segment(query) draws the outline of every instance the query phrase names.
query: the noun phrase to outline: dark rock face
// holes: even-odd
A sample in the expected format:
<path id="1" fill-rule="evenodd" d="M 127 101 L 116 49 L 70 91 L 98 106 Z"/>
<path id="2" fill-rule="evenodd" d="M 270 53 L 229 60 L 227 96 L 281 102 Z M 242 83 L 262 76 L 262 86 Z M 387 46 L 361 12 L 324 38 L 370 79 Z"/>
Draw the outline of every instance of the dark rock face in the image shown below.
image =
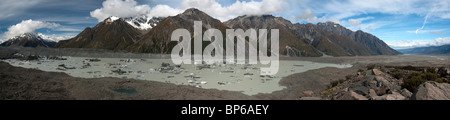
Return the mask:
<path id="1" fill-rule="evenodd" d="M 224 22 L 228 26 L 235 29 L 239 28 L 246 29 L 254 28 L 265 29 L 280 29 L 280 54 L 288 55 L 288 48 L 294 48 L 299 53 L 290 56 L 322 56 L 322 53 L 333 56 L 357 56 L 380 55 L 394 55 L 401 54 L 388 46 L 383 41 L 368 33 L 360 31 L 354 32 L 338 24 L 330 22 L 314 24 L 294 24 L 280 17 L 276 17 L 269 15 L 265 15 L 261 16 L 243 16 Z"/>
<path id="2" fill-rule="evenodd" d="M 121 18 L 117 20 L 111 20 L 111 18 L 108 18 L 98 24 L 93 28 L 88 27 L 75 37 L 71 39 L 59 42 L 56 46 L 62 48 L 92 48 L 99 49 L 118 50 L 122 50 L 126 48 L 126 47 L 135 43 L 140 39 L 144 31 L 137 29 L 125 22 L 125 20 Z"/>
<path id="3" fill-rule="evenodd" d="M 275 17 L 271 15 L 265 15 L 261 16 L 241 16 L 231 20 L 224 22 L 228 27 L 235 29 L 241 29 L 245 30 L 253 28 L 254 29 L 279 29 L 279 48 L 280 54 L 284 55 L 293 56 L 314 56 L 312 57 L 322 56 L 322 53 L 316 49 L 312 46 L 298 38 L 295 33 L 296 32 L 289 28 L 293 26 L 291 22 L 280 17 Z M 270 30 L 268 34 L 270 36 Z"/>
<path id="4" fill-rule="evenodd" d="M 345 37 L 341 35 L 327 31 L 323 29 L 318 25 L 308 24 L 294 24 L 293 29 L 297 35 L 297 37 L 308 43 L 317 49 L 328 55 L 335 56 L 357 56 L 355 55 L 365 56 L 370 55 L 368 48 L 361 44 L 355 41 L 348 37 Z M 337 23 L 336 26 L 338 26 Z"/>
<path id="5" fill-rule="evenodd" d="M 363 31 L 359 30 L 355 32 L 352 31 L 338 24 L 336 24 L 331 22 L 327 22 L 325 23 L 319 23 L 317 24 L 318 28 L 338 35 L 348 38 L 357 42 L 368 48 L 369 48 L 369 55 L 396 55 L 401 54 L 401 53 L 391 48 L 385 43 L 377 37 Z"/>
<path id="6" fill-rule="evenodd" d="M 154 17 L 150 19 L 147 23 L 148 24 L 153 28 L 154 27 L 158 24 L 160 24 L 158 23 L 162 21 L 166 18 L 164 17 Z"/>
<path id="7" fill-rule="evenodd" d="M 370 49 L 372 55 L 396 55 L 401 54 L 401 53 L 391 48 L 384 42 L 378 38 L 377 37 L 359 30 L 355 33 L 355 38 L 354 40 L 360 43 L 361 43 Z"/>
<path id="8" fill-rule="evenodd" d="M 56 43 L 57 42 L 46 40 L 45 40 L 36 34 L 34 33 L 26 33 L 20 36 L 17 36 L 8 40 L 8 41 L 3 42 L 0 46 L 8 47 L 11 46 L 28 47 L 54 47 Z"/>

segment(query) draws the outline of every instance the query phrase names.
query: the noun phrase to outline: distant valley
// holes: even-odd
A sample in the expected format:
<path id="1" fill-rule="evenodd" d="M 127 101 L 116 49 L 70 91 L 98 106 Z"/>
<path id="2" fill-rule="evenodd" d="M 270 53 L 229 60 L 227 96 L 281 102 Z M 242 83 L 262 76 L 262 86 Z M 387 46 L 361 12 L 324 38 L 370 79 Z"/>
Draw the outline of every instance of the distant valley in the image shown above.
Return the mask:
<path id="1" fill-rule="evenodd" d="M 448 45 L 437 46 L 421 47 L 406 49 L 399 49 L 398 51 L 404 54 L 450 54 L 450 44 Z"/>

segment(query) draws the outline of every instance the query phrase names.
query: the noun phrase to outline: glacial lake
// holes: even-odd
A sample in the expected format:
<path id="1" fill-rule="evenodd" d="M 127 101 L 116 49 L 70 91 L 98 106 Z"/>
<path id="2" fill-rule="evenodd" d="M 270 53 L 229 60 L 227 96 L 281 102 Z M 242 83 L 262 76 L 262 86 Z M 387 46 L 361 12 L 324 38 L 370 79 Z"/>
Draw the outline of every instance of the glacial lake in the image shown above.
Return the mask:
<path id="1" fill-rule="evenodd" d="M 327 67 L 346 68 L 353 66 L 349 64 L 343 64 L 321 63 L 306 61 L 302 61 L 280 60 L 280 65 L 278 73 L 272 76 L 260 75 L 260 67 L 267 67 L 259 64 L 251 65 L 239 65 L 235 64 L 231 65 L 218 64 L 212 65 L 187 65 L 175 66 L 170 59 L 136 59 L 114 58 L 98 58 L 96 59 L 84 57 L 77 57 L 63 56 L 67 60 L 60 60 L 42 59 L 30 61 L 25 61 L 14 59 L 1 60 L 15 66 L 29 68 L 52 72 L 63 72 L 75 77 L 88 78 L 111 77 L 130 79 L 148 80 L 175 84 L 180 85 L 188 85 L 206 89 L 214 89 L 234 91 L 239 91 L 248 95 L 254 95 L 260 93 L 270 93 L 274 91 L 282 90 L 285 87 L 278 84 L 281 79 L 292 74 L 304 72 L 310 70 Z M 119 92 L 134 93 L 133 91 L 122 90 L 118 90 Z M 166 66 L 162 68 L 162 63 L 170 63 Z"/>

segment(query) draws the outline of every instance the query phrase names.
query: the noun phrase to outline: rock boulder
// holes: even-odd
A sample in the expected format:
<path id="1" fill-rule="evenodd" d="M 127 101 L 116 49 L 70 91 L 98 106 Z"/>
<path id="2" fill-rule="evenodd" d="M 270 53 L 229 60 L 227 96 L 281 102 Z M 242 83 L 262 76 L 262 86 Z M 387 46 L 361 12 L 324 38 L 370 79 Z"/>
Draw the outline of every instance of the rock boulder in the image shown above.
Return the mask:
<path id="1" fill-rule="evenodd" d="M 367 98 L 354 92 L 354 91 L 351 90 L 346 92 L 341 92 L 334 96 L 333 99 L 334 100 L 368 100 Z"/>
<path id="2" fill-rule="evenodd" d="M 450 100 L 450 84 L 446 83 L 437 83 L 432 81 L 428 81 L 420 85 L 419 86 L 416 92 L 413 94 L 412 99 L 417 100 Z"/>
<path id="3" fill-rule="evenodd" d="M 391 93 L 393 94 L 386 94 L 382 96 L 380 96 L 374 99 L 377 100 L 406 100 L 407 98 L 403 96 L 399 93 L 395 92 Z"/>
<path id="4" fill-rule="evenodd" d="M 383 72 L 377 69 L 372 69 L 373 74 L 376 75 L 381 75 Z"/>

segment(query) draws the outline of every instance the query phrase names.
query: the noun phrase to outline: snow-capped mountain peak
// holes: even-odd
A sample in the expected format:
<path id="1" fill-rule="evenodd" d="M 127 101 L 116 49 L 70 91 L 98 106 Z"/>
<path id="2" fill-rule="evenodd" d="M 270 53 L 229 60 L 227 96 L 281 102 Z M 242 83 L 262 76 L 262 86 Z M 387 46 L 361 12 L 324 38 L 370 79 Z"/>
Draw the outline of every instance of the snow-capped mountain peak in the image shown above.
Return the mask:
<path id="1" fill-rule="evenodd" d="M 16 36 L 12 38 L 9 38 L 13 40 L 20 38 L 33 38 L 42 39 L 37 33 L 31 32 L 29 33 L 24 33 L 20 35 Z"/>
<path id="2" fill-rule="evenodd" d="M 30 32 L 32 33 L 25 33 L 14 37 L 9 39 L 8 41 L 4 41 L 4 42 L 0 44 L 0 46 L 14 46 L 31 47 L 35 47 L 39 46 L 46 47 L 53 47 L 56 43 L 56 42 L 49 40 L 45 40 L 40 36 L 44 34 L 38 33 Z"/>
<path id="3" fill-rule="evenodd" d="M 144 30 L 150 29 L 152 28 L 148 23 L 147 25 L 147 21 L 150 19 L 145 15 L 140 15 L 142 16 L 135 17 L 131 17 L 125 18 L 125 21 L 132 26 L 139 29 Z"/>
<path id="4" fill-rule="evenodd" d="M 20 35 L 16 36 L 12 38 L 9 39 L 12 40 L 16 40 L 25 38 L 27 39 L 31 39 L 47 41 L 47 42 L 63 40 L 68 39 L 74 37 L 72 36 L 61 36 L 53 34 L 51 35 L 46 35 L 42 33 L 28 32 L 30 33 L 24 33 Z"/>
<path id="5" fill-rule="evenodd" d="M 134 27 L 138 29 L 144 30 L 148 30 L 156 26 L 157 24 L 158 23 L 164 19 L 165 18 L 153 17 L 151 18 L 146 15 L 141 15 L 141 16 L 125 18 L 124 20 L 129 24 Z"/>
<path id="6" fill-rule="evenodd" d="M 160 21 L 164 20 L 164 18 L 160 17 L 153 17 L 151 18 L 146 15 L 143 15 L 134 17 L 121 18 L 116 16 L 112 16 L 105 19 L 106 24 L 107 23 L 111 23 L 117 20 L 121 19 L 125 21 L 127 23 L 135 28 L 142 30 L 148 30 L 156 26 Z"/>

